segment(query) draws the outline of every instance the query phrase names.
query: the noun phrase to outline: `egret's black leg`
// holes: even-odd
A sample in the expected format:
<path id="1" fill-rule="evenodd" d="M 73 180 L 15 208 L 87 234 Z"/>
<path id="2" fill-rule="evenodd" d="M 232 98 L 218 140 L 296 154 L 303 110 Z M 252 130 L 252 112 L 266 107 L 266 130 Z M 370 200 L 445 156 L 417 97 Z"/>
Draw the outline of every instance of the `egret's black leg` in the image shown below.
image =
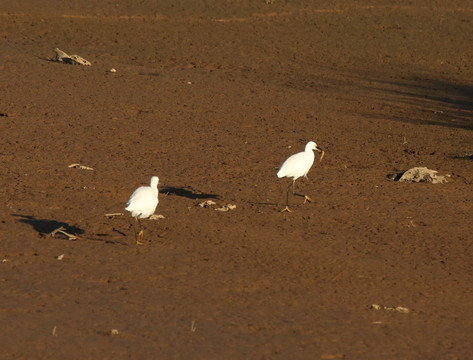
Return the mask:
<path id="1" fill-rule="evenodd" d="M 293 195 L 294 193 L 294 185 L 295 181 L 293 179 L 293 182 L 289 184 L 289 185 L 286 192 L 286 207 L 280 212 L 286 212 L 284 211 L 291 212 L 293 212 L 289 209 L 288 204 L 288 200 L 289 192 L 292 185 L 293 191 Z"/>
<path id="2" fill-rule="evenodd" d="M 138 240 L 139 235 L 137 231 L 137 222 L 139 222 L 138 218 L 136 216 L 135 219 L 135 223 L 134 221 L 132 228 L 133 226 L 133 229 L 135 240 L 138 245 L 139 242 L 139 238 Z"/>
<path id="3" fill-rule="evenodd" d="M 138 216 L 137 219 L 137 220 L 139 224 L 140 228 L 140 230 L 136 239 L 136 243 L 139 245 L 140 245 L 144 244 L 142 243 L 144 232 L 141 222 Z"/>

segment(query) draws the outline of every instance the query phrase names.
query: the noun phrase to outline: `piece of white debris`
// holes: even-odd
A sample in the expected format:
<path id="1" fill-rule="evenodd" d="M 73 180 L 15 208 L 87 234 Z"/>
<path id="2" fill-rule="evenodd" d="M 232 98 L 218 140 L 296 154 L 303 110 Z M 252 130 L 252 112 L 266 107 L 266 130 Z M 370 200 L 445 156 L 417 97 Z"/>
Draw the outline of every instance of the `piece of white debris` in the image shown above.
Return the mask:
<path id="1" fill-rule="evenodd" d="M 232 204 L 228 204 L 226 205 L 225 205 L 219 208 L 215 209 L 217 211 L 224 211 L 224 212 L 235 209 L 236 207 L 237 206 Z"/>
<path id="2" fill-rule="evenodd" d="M 118 71 L 114 68 L 112 68 L 107 71 L 111 73 L 115 73 Z"/>
<path id="3" fill-rule="evenodd" d="M 398 181 L 403 182 L 429 182 L 435 184 L 440 183 L 446 183 L 447 181 L 446 176 L 442 176 L 438 175 L 436 170 L 432 170 L 425 167 L 416 167 L 408 170 L 400 177 Z"/>
<path id="4" fill-rule="evenodd" d="M 57 48 L 53 49 L 56 53 L 56 57 L 53 61 L 66 63 L 67 64 L 80 65 L 87 66 L 91 66 L 91 63 L 78 55 L 69 55 L 63 51 Z"/>
<path id="5" fill-rule="evenodd" d="M 68 54 L 67 54 L 61 50 L 57 48 L 55 48 L 54 51 L 56 52 L 56 56 L 55 60 L 59 62 L 63 62 L 65 58 L 66 59 L 70 58 Z"/>
<path id="6" fill-rule="evenodd" d="M 111 329 L 110 331 L 110 335 L 118 335 L 119 333 L 120 332 L 116 329 Z"/>
<path id="7" fill-rule="evenodd" d="M 66 228 L 62 226 L 58 228 L 47 234 L 48 237 L 50 237 L 54 238 L 57 233 L 60 233 L 67 236 L 69 240 L 77 240 L 79 237 L 77 235 L 73 235 L 68 233 L 64 230 L 66 230 Z"/>
<path id="8" fill-rule="evenodd" d="M 110 219 L 112 219 L 117 216 L 121 216 L 125 215 L 122 213 L 107 213 L 109 214 L 105 214 L 104 216 Z"/>
<path id="9" fill-rule="evenodd" d="M 374 310 L 379 310 L 396 311 L 402 313 L 409 313 L 410 311 L 410 309 L 406 307 L 398 306 L 389 307 L 377 304 L 372 304 L 370 308 Z"/>
<path id="10" fill-rule="evenodd" d="M 65 254 L 61 254 L 61 255 L 56 256 L 57 261 L 58 260 L 62 260 L 64 258 Z"/>
<path id="11" fill-rule="evenodd" d="M 393 308 L 393 310 L 398 312 L 405 313 L 409 313 L 410 311 L 410 309 L 406 307 L 397 306 Z M 390 310 L 392 309 L 387 309 Z"/>
<path id="12" fill-rule="evenodd" d="M 78 169 L 87 170 L 93 171 L 94 169 L 90 167 L 79 164 L 75 164 L 77 163 L 68 165 L 69 168 L 74 168 Z"/>
<path id="13" fill-rule="evenodd" d="M 213 205 L 217 205 L 216 204 L 214 201 L 210 200 L 207 200 L 198 204 L 201 207 L 208 207 Z"/>

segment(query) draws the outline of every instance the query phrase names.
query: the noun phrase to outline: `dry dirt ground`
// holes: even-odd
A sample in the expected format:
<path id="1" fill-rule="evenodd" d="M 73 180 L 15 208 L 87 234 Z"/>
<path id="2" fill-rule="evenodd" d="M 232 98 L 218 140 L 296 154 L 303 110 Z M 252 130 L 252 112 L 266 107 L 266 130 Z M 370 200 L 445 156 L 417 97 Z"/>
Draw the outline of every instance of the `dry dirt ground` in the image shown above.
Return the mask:
<path id="1" fill-rule="evenodd" d="M 115 1 L 3 0 L 0 4 L 0 180 L 1 188 L 0 239 L 0 338 L 2 359 L 473 359 L 472 183 L 473 169 L 473 4 L 463 1 L 373 1 L 245 0 Z M 311 169 L 308 180 L 296 182 L 298 192 L 310 195 L 314 202 L 304 205 L 301 196 L 290 197 L 293 213 L 280 213 L 289 179 L 278 179 L 275 172 L 287 156 L 302 149 L 308 140 L 315 140 L 326 152 L 324 160 Z M 145 221 L 144 246 L 135 245 L 130 214 L 108 219 L 106 213 L 124 213 L 125 204 L 135 187 L 148 184 L 152 174 L 160 177 L 160 202 L 156 212 L 166 218 Z M 416 166 L 425 166 L 451 176 L 447 184 L 390 182 L 388 176 Z M 68 65 L 51 61 L 56 47 L 91 61 L 92 67 Z M 78 239 L 46 235 L 61 225 Z M 220 213 L 215 207 L 235 203 L 235 210 Z M 201 209 L 199 202 L 215 200 L 216 206 Z M 95 170 L 68 168 L 75 162 Z"/>

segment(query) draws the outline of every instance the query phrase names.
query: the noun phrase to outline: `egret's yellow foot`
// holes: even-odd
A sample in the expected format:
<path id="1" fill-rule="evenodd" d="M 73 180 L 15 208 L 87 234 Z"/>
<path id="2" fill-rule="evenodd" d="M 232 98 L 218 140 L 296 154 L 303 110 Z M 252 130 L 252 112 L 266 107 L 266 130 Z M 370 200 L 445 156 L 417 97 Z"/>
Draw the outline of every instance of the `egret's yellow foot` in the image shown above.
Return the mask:
<path id="1" fill-rule="evenodd" d="M 312 201 L 307 195 L 305 195 L 304 204 L 309 203 Z"/>
<path id="2" fill-rule="evenodd" d="M 282 212 L 292 212 L 287 205 L 283 210 L 279 211 Z"/>

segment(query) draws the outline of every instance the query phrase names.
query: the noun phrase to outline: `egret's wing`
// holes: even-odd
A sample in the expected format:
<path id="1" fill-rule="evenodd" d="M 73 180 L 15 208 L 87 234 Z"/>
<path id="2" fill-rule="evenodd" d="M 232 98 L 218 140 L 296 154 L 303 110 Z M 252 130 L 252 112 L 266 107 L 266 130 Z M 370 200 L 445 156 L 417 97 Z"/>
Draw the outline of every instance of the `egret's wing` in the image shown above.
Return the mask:
<path id="1" fill-rule="evenodd" d="M 301 160 L 304 156 L 305 154 L 304 152 L 300 152 L 300 153 L 295 154 L 286 159 L 286 161 L 281 165 L 280 169 L 277 174 L 279 178 L 287 176 L 291 177 L 292 176 L 294 171 L 297 170 L 297 165 Z"/>
<path id="2" fill-rule="evenodd" d="M 150 196 L 149 194 L 149 190 L 152 190 L 148 187 L 144 187 L 144 186 L 136 189 L 131 196 L 127 204 L 127 208 L 132 207 L 134 207 L 134 204 L 138 204 L 142 202 L 148 197 Z"/>

